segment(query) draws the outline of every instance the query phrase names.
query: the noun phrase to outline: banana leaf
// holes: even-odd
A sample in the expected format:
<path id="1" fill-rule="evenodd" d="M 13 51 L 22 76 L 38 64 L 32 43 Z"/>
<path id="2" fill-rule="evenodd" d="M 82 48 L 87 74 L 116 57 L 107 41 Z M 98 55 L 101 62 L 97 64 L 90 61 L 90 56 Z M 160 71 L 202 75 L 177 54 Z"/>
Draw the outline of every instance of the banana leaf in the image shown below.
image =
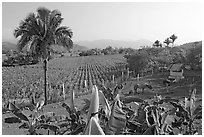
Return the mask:
<path id="1" fill-rule="evenodd" d="M 21 123 L 21 120 L 19 118 L 15 117 L 7 117 L 9 118 L 5 118 L 4 121 L 6 123 Z"/>
<path id="2" fill-rule="evenodd" d="M 193 111 L 193 115 L 192 118 L 195 119 L 202 119 L 202 106 L 201 105 L 197 106 L 197 108 Z"/>
<path id="3" fill-rule="evenodd" d="M 20 108 L 19 108 L 15 105 L 13 103 L 9 102 L 8 107 L 9 110 L 13 112 L 16 112 L 20 110 Z"/>
<path id="4" fill-rule="evenodd" d="M 64 115 L 56 115 L 58 116 L 53 116 L 55 120 L 55 122 L 59 122 L 57 123 L 62 122 L 67 120 L 67 117 Z"/>
<path id="5" fill-rule="evenodd" d="M 10 102 L 9 103 L 9 107 L 8 107 L 10 111 L 12 111 L 13 114 L 22 120 L 27 121 L 29 122 L 29 118 L 28 120 L 27 116 L 25 116 L 22 112 L 17 106 Z"/>
<path id="6" fill-rule="evenodd" d="M 196 89 L 195 87 L 191 93 L 190 98 L 189 108 L 190 106 L 190 112 L 192 116 L 193 113 L 193 109 L 195 108 L 196 96 L 195 98 L 196 94 Z"/>
<path id="7" fill-rule="evenodd" d="M 170 102 L 170 104 L 176 108 L 180 109 L 178 110 L 183 112 L 185 113 L 188 113 L 188 111 L 183 107 L 179 104 L 174 102 Z"/>
<path id="8" fill-rule="evenodd" d="M 106 124 L 105 132 L 106 134 L 110 134 L 111 135 L 123 133 L 125 129 L 126 125 L 126 114 L 123 112 L 122 107 L 120 103 L 121 103 L 119 99 L 115 100 L 115 101 L 112 107 L 111 112 L 110 118 L 107 125 Z"/>
<path id="9" fill-rule="evenodd" d="M 202 111 L 202 106 L 200 105 L 198 105 L 195 110 L 194 109 L 193 115 L 197 115 L 196 114 Z"/>
<path id="10" fill-rule="evenodd" d="M 2 113 L 4 114 L 9 111 L 10 111 L 9 108 L 5 107 L 2 108 Z"/>
<path id="11" fill-rule="evenodd" d="M 166 99 L 162 99 L 157 103 L 159 104 L 163 104 L 165 102 L 166 103 L 173 102 L 177 102 L 178 104 L 179 100 L 170 98 L 164 98 Z"/>
<path id="12" fill-rule="evenodd" d="M 109 105 L 107 100 L 104 95 L 102 91 L 99 90 L 100 101 L 99 99 L 100 103 L 101 101 L 102 107 L 103 107 L 107 117 L 109 117 L 111 112 L 111 110 L 110 105 Z"/>
<path id="13" fill-rule="evenodd" d="M 56 133 L 57 132 L 59 131 L 60 127 L 56 125 L 49 124 L 45 123 L 40 124 L 37 128 L 38 129 L 48 129 Z"/>
<path id="14" fill-rule="evenodd" d="M 83 108 L 81 109 L 81 113 L 86 113 L 90 106 L 90 100 L 86 99 L 84 99 L 85 104 Z"/>
<path id="15" fill-rule="evenodd" d="M 68 107 L 70 106 L 65 103 L 63 103 L 62 106 L 62 108 L 63 106 L 70 115 L 72 112 L 70 107 Z"/>
<path id="16" fill-rule="evenodd" d="M 36 112 L 40 110 L 41 110 L 45 103 L 45 100 L 44 99 L 40 99 L 37 103 L 35 109 Z"/>
<path id="17" fill-rule="evenodd" d="M 86 126 L 81 124 L 77 126 L 75 130 L 70 132 L 70 131 L 65 132 L 63 135 L 78 135 L 83 132 L 83 131 L 85 127 Z"/>
<path id="18" fill-rule="evenodd" d="M 43 121 L 48 121 L 45 119 L 50 119 L 51 120 L 55 115 L 55 113 L 53 112 L 46 112 L 48 113 L 44 113 L 35 118 L 32 122 L 33 127 L 34 126 L 37 125 L 40 121 L 45 120 Z"/>
<path id="19" fill-rule="evenodd" d="M 155 125 L 153 125 L 149 127 L 143 134 L 144 135 L 155 135 L 155 131 L 156 129 Z"/>
<path id="20" fill-rule="evenodd" d="M 144 102 L 144 100 L 140 98 L 133 96 L 127 96 L 121 99 L 123 102 L 123 103 L 127 104 L 132 102 L 136 102 L 140 103 Z"/>
<path id="21" fill-rule="evenodd" d="M 105 135 L 105 134 L 99 124 L 96 118 L 95 117 L 91 117 L 91 118 L 85 131 L 84 135 Z"/>
<path id="22" fill-rule="evenodd" d="M 98 122 L 98 116 L 97 112 L 98 114 L 99 104 L 99 96 L 98 89 L 96 85 L 95 84 L 92 88 L 92 93 L 90 105 L 88 116 L 87 121 L 88 119 L 87 124 L 88 122 L 93 115 L 97 120 Z"/>
<path id="23" fill-rule="evenodd" d="M 15 115 L 22 120 L 27 121 L 29 122 L 29 118 L 28 120 L 27 116 L 26 116 L 20 111 L 15 112 L 17 111 L 13 112 L 14 116 Z"/>

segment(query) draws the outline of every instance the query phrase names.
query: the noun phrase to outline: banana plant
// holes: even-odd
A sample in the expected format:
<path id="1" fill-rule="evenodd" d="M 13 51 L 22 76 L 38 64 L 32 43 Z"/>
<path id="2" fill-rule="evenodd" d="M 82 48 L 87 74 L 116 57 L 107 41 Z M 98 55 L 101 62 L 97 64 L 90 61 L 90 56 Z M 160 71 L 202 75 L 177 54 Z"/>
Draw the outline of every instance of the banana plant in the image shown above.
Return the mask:
<path id="1" fill-rule="evenodd" d="M 15 116 L 17 116 L 19 119 L 29 122 L 29 118 L 28 120 L 27 116 L 25 116 L 20 108 L 19 108 L 14 104 L 10 102 L 9 101 L 8 108 Z"/>
<path id="2" fill-rule="evenodd" d="M 126 117 L 126 113 L 122 110 L 122 106 L 121 102 L 119 98 L 119 93 L 116 97 L 111 109 L 111 112 L 109 120 L 105 128 L 105 133 L 111 135 L 123 134 L 124 131 L 125 133 L 126 121 L 127 121 Z"/>
<path id="3" fill-rule="evenodd" d="M 183 134 L 187 134 L 192 135 L 196 133 L 197 131 L 194 127 L 194 121 L 202 119 L 202 106 L 200 105 L 199 104 L 196 108 L 196 88 L 192 89 L 190 89 L 189 93 L 189 97 L 185 98 L 185 102 L 182 106 L 182 104 L 178 106 L 174 105 L 176 107 L 181 109 L 181 112 L 185 112 L 185 115 L 181 115 L 184 117 L 184 122 L 181 124 L 183 124 L 189 129 Z"/>
<path id="4" fill-rule="evenodd" d="M 86 135 L 105 135 L 105 134 L 99 124 L 98 112 L 99 110 L 99 93 L 98 89 L 96 85 L 93 85 L 92 89 L 92 93 L 90 105 L 88 114 L 87 121 L 88 124 L 87 124 L 83 134 Z"/>

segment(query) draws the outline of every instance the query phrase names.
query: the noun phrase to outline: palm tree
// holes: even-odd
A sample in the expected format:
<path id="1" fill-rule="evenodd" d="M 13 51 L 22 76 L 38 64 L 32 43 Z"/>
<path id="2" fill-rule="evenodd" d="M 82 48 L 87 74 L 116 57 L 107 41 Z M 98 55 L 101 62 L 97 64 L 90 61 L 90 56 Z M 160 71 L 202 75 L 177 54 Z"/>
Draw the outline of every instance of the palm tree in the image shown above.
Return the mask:
<path id="1" fill-rule="evenodd" d="M 156 40 L 153 44 L 154 47 L 162 47 L 162 45 L 160 41 L 158 40 Z"/>
<path id="2" fill-rule="evenodd" d="M 172 47 L 174 43 L 174 42 L 178 37 L 174 34 L 173 35 L 172 34 L 170 38 L 172 41 Z"/>
<path id="3" fill-rule="evenodd" d="M 167 38 L 167 40 L 166 38 L 164 42 L 167 46 L 168 47 L 170 43 L 172 43 L 171 39 L 170 38 Z"/>
<path id="4" fill-rule="evenodd" d="M 37 55 L 38 57 L 43 59 L 44 65 L 44 86 L 45 106 L 47 102 L 47 100 L 46 85 L 47 85 L 46 81 L 47 63 L 51 54 L 52 49 L 51 46 L 54 45 L 60 45 L 64 47 L 68 50 L 72 48 L 73 47 L 73 43 L 71 39 L 73 35 L 73 34 L 72 30 L 68 27 L 64 26 L 60 26 L 63 20 L 62 16 L 60 11 L 56 10 L 51 11 L 46 8 L 42 7 L 41 7 L 37 9 L 37 13 L 30 13 L 25 19 L 21 21 L 19 26 L 14 30 L 14 34 L 15 38 L 21 37 L 20 38 L 17 45 L 19 50 L 21 51 L 25 49 L 31 53 Z"/>

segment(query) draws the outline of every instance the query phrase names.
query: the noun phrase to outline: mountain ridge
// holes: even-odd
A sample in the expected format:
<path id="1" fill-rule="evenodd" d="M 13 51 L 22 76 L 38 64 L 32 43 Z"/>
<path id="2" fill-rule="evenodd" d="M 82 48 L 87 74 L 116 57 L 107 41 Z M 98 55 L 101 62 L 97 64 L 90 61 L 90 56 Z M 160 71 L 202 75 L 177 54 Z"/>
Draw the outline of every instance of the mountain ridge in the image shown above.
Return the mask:
<path id="1" fill-rule="evenodd" d="M 17 44 L 15 42 L 11 41 L 12 42 L 8 41 L 3 41 L 2 44 L 2 53 L 4 53 L 10 50 L 17 51 L 17 45 L 16 47 Z M 89 49 L 89 48 L 76 44 L 74 44 L 72 51 L 85 51 Z M 53 48 L 56 50 L 62 51 L 65 49 L 61 46 L 58 46 Z"/>
<path id="2" fill-rule="evenodd" d="M 146 39 L 132 40 L 121 40 L 105 39 L 97 39 L 99 40 L 87 41 L 76 41 L 75 43 L 80 45 L 83 46 L 87 47 L 91 49 L 92 48 L 105 48 L 109 46 L 113 47 L 117 47 L 118 48 L 123 47 L 128 48 L 128 47 L 132 48 L 137 49 L 144 46 L 152 46 L 153 43 L 150 41 Z"/>

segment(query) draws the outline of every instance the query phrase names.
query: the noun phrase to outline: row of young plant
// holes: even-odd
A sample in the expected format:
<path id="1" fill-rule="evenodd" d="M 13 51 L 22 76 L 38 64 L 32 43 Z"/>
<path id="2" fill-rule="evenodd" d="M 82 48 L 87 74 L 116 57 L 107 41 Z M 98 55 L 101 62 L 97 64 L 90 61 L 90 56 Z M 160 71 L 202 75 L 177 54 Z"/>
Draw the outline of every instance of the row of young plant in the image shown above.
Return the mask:
<path id="1" fill-rule="evenodd" d="M 122 55 L 120 60 L 116 60 L 111 56 L 107 57 L 103 56 L 101 57 L 90 57 L 68 58 L 63 58 L 59 59 L 51 60 L 48 70 L 48 84 L 47 82 L 48 88 L 48 94 L 53 97 L 56 93 L 53 92 L 60 92 L 56 94 L 61 94 L 62 90 L 62 84 L 65 83 L 65 88 L 66 94 L 70 94 L 66 91 L 76 90 L 82 92 L 86 90 L 85 83 L 86 80 L 86 86 L 90 87 L 92 85 L 100 85 L 104 82 L 112 81 L 112 75 L 118 73 L 121 75 L 121 67 L 124 70 L 125 63 L 121 61 L 122 59 Z M 43 84 L 44 82 L 42 69 L 40 64 L 35 66 L 25 66 L 12 68 L 8 68 L 4 67 L 2 70 L 2 89 L 3 101 L 7 102 L 7 99 L 31 98 L 31 93 L 36 92 L 37 99 L 43 92 Z M 118 63 L 122 63 L 119 66 Z M 114 77 L 120 76 L 119 75 Z"/>
<path id="2" fill-rule="evenodd" d="M 71 104 L 62 103 L 61 106 L 67 110 L 67 115 L 57 115 L 53 112 L 49 112 L 40 114 L 36 104 L 32 104 L 36 106 L 31 117 L 27 117 L 18 107 L 11 103 L 10 102 L 8 107 L 10 111 L 12 111 L 14 115 L 24 122 L 19 128 L 24 128 L 28 129 L 28 134 L 41 134 L 42 129 L 46 131 L 45 134 L 50 134 L 52 133 L 62 135 L 76 135 L 80 134 L 89 135 L 134 135 L 138 134 L 151 135 L 161 135 L 182 134 L 193 135 L 198 134 L 199 130 L 196 126 L 196 121 L 202 119 L 202 106 L 196 104 L 196 89 L 189 89 L 189 96 L 183 100 L 179 100 L 172 98 L 164 98 L 160 96 L 155 95 L 153 99 L 149 100 L 144 100 L 135 96 L 124 96 L 119 92 L 123 89 L 123 85 L 116 85 L 113 89 L 105 87 L 101 91 L 95 84 L 91 89 L 92 94 L 90 99 L 84 99 L 85 103 L 84 107 L 80 110 L 76 109 L 74 102 L 75 100 L 75 93 L 76 92 L 72 91 L 71 96 Z M 107 92 L 111 92 L 111 94 L 107 94 Z"/>

